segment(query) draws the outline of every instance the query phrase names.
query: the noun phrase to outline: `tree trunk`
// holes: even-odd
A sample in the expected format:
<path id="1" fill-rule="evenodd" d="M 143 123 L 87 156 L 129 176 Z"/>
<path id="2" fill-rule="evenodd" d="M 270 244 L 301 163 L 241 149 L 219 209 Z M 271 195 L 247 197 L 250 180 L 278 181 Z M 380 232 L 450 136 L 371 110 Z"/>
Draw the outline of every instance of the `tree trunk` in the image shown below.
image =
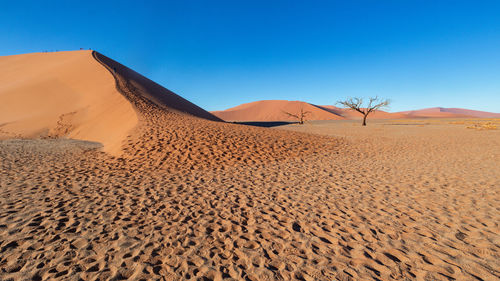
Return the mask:
<path id="1" fill-rule="evenodd" d="M 365 114 L 363 118 L 363 122 L 362 126 L 366 126 L 366 121 L 368 114 Z"/>

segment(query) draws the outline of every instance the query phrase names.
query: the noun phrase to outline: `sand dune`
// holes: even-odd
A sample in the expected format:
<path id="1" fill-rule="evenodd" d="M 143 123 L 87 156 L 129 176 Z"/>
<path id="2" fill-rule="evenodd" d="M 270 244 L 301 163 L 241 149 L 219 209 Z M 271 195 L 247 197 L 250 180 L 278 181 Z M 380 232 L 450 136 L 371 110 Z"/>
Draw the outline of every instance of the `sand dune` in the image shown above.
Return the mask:
<path id="1" fill-rule="evenodd" d="M 471 118 L 500 118 L 500 113 L 495 113 L 480 111 L 458 108 L 451 108 L 433 107 L 435 108 L 430 108 L 418 110 L 410 111 L 398 112 L 404 114 L 411 118 L 434 118 L 438 117 L 455 118 L 466 117 Z"/>
<path id="2" fill-rule="evenodd" d="M 300 101 L 272 100 L 264 100 L 240 105 L 223 111 L 212 111 L 213 114 L 226 121 L 297 121 L 283 112 L 299 113 L 301 108 L 312 113 L 307 115 L 306 120 L 332 120 L 355 119 L 361 119 L 362 115 L 358 112 L 330 105 L 315 105 Z M 391 119 L 408 118 L 407 114 L 401 113 L 391 113 L 383 111 L 377 111 L 369 115 L 368 119 Z"/>
<path id="3" fill-rule="evenodd" d="M 29 138 L 40 137 L 50 138 L 63 137 L 96 141 L 102 143 L 105 151 L 112 153 L 119 153 L 121 142 L 132 128 L 137 124 L 137 117 L 132 106 L 115 88 L 115 81 L 112 75 L 96 61 L 92 57 L 91 51 L 76 51 L 74 52 L 42 53 L 0 57 L 0 138 L 18 137 L 25 137 Z"/>
<path id="4" fill-rule="evenodd" d="M 219 120 L 218 118 L 163 87 L 132 70 L 98 53 L 90 51 L 76 51 L 72 52 L 42 53 L 0 57 L 0 138 L 68 138 L 102 142 L 104 151 L 117 155 L 121 153 L 122 142 L 139 121 L 133 104 L 117 90 L 113 72 L 118 71 L 127 78 L 128 87 L 134 87 L 134 92 L 168 110 L 183 112 L 195 116 L 212 120 Z"/>
<path id="5" fill-rule="evenodd" d="M 219 122 L 182 100 L 175 98 L 174 107 L 151 96 L 156 93 L 131 71 L 96 53 L 96 57 L 115 78 L 116 89 L 134 109 L 137 116 L 137 124 L 126 137 L 119 158 L 97 150 L 98 143 L 62 139 L 52 140 L 0 140 L 0 280 L 370 280 L 494 280 L 500 278 L 499 250 L 500 216 L 496 207 L 499 200 L 500 156 L 498 130 L 479 131 L 452 124 L 425 125 L 388 122 L 371 124 L 363 129 L 357 121 L 321 121 L 275 129 L 269 129 Z"/>
<path id="6" fill-rule="evenodd" d="M 311 104 L 299 101 L 273 100 L 265 100 L 239 105 L 239 106 L 222 111 L 212 111 L 213 114 L 226 121 L 297 121 L 297 119 L 285 113 L 297 114 L 302 110 L 309 112 L 307 116 L 307 120 L 341 120 L 343 117 L 319 107 Z"/>
<path id="7" fill-rule="evenodd" d="M 300 101 L 270 100 L 264 100 L 240 105 L 226 110 L 212 112 L 213 114 L 226 121 L 291 121 L 295 119 L 283 113 L 283 111 L 292 112 L 299 112 L 301 107 L 312 113 L 306 117 L 307 120 L 339 120 L 344 119 L 353 120 L 362 118 L 362 114 L 356 111 L 351 110 L 330 105 L 315 105 Z M 368 116 L 368 119 L 392 119 L 415 118 L 500 118 L 500 113 L 494 113 L 457 108 L 445 108 L 438 107 L 411 111 L 395 112 L 393 113 L 380 110 L 372 113 Z"/>

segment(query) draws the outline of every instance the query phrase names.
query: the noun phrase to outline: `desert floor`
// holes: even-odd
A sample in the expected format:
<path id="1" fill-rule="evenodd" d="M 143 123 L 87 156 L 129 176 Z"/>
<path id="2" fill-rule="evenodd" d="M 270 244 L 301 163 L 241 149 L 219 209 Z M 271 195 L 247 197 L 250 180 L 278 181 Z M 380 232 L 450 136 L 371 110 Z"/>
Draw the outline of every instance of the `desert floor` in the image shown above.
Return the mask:
<path id="1" fill-rule="evenodd" d="M 73 140 L 5 140 L 0 143 L 0 280 L 43 280 L 56 278 L 75 280 L 182 280 L 392 280 L 498 280 L 500 275 L 500 130 L 468 130 L 465 124 L 448 120 L 400 120 L 370 121 L 365 128 L 355 121 L 328 121 L 271 128 L 262 128 L 205 121 L 173 113 L 166 114 L 144 109 L 142 123 L 124 144 L 123 157 L 114 157 L 99 151 L 99 144 Z"/>

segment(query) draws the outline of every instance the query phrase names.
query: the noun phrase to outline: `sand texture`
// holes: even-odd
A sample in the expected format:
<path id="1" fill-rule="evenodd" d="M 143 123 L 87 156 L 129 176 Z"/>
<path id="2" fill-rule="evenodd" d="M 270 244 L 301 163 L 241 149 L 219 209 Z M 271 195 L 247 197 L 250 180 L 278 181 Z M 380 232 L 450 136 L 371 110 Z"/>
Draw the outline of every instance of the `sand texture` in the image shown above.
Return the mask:
<path id="1" fill-rule="evenodd" d="M 470 130 L 459 124 L 397 121 L 370 123 L 365 128 L 353 121 L 327 121 L 269 129 L 213 121 L 211 115 L 200 116 L 149 97 L 147 87 L 134 85 L 134 74 L 94 53 L 108 73 L 115 72 L 116 88 L 134 108 L 138 122 L 123 141 L 122 154 L 117 157 L 101 151 L 97 143 L 71 140 L 7 140 L 0 143 L 0 280 L 47 280 L 56 279 L 79 280 L 497 280 L 500 276 L 499 232 L 500 170 L 500 130 Z"/>

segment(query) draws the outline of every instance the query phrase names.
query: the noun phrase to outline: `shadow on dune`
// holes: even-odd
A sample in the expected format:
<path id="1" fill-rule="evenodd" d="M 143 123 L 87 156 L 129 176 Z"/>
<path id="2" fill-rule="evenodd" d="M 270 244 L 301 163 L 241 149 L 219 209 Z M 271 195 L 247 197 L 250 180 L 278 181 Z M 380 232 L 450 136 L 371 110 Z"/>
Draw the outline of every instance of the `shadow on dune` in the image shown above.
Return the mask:
<path id="1" fill-rule="evenodd" d="M 117 89 L 129 99 L 133 102 L 137 98 L 149 101 L 163 109 L 177 111 L 201 118 L 214 121 L 222 121 L 222 120 L 201 108 L 153 81 L 125 66 L 93 50 L 93 57 L 106 68 L 117 80 L 117 76 L 123 77 L 124 86 L 117 82 Z M 124 88 L 132 90 L 133 94 L 132 96 L 128 96 Z"/>
<path id="2" fill-rule="evenodd" d="M 280 121 L 272 122 L 274 121 L 267 122 L 261 121 L 263 122 L 233 122 L 231 123 L 237 124 L 244 125 L 261 127 L 265 127 L 267 128 L 280 126 L 292 124 L 296 124 L 299 122 L 290 122 Z"/>
<path id="3" fill-rule="evenodd" d="M 342 118 L 346 118 L 342 113 L 341 111 L 328 108 L 323 106 L 312 104 L 311 105 L 313 106 L 320 109 L 324 110 L 333 114 L 337 116 Z"/>

